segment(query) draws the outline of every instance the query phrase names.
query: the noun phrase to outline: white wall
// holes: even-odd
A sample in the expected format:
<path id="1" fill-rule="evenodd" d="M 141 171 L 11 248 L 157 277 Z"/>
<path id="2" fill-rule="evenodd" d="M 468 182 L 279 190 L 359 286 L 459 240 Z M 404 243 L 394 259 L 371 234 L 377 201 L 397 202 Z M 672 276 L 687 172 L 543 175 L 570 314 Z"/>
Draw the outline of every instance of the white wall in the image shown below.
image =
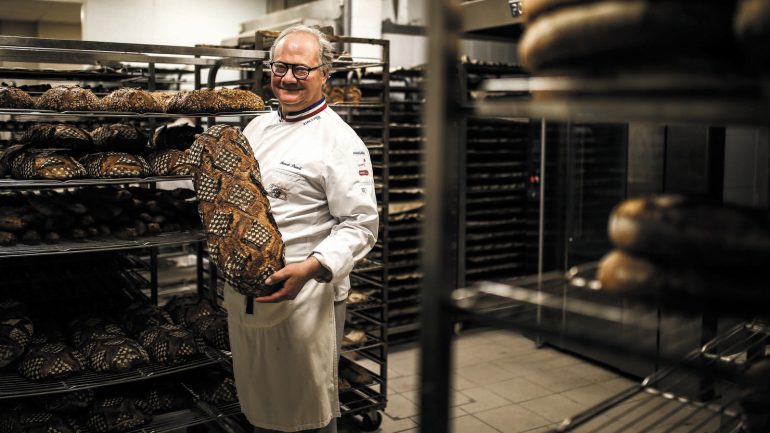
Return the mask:
<path id="1" fill-rule="evenodd" d="M 215 1 L 193 0 L 83 0 L 83 40 L 192 46 L 196 44 L 220 44 L 223 39 L 237 35 L 240 29 L 240 23 L 265 14 L 267 9 L 266 0 L 219 0 Z"/>

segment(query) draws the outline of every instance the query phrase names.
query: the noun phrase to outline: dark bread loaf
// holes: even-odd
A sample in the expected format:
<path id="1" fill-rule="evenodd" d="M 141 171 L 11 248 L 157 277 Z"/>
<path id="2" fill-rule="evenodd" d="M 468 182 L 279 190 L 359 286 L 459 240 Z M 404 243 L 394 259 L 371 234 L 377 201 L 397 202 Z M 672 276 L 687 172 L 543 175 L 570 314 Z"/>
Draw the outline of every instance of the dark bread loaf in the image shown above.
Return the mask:
<path id="1" fill-rule="evenodd" d="M 86 176 L 86 171 L 84 167 L 72 157 L 54 150 L 31 150 L 19 154 L 10 161 L 11 174 L 14 178 L 21 179 L 40 179 L 63 180 L 82 178 Z"/>
<path id="2" fill-rule="evenodd" d="M 150 139 L 150 147 L 158 151 L 161 150 L 173 149 L 184 150 L 190 147 L 194 141 L 197 135 L 203 132 L 203 128 L 185 124 L 177 125 L 163 125 L 155 129 Z"/>
<path id="3" fill-rule="evenodd" d="M 189 326 L 189 329 L 196 335 L 202 338 L 206 344 L 217 349 L 230 351 L 230 345 L 227 320 L 227 317 L 223 315 L 204 316 Z"/>
<path id="4" fill-rule="evenodd" d="M 162 324 L 148 329 L 139 336 L 139 341 L 144 348 L 148 351 L 152 359 L 155 361 L 167 364 L 175 364 L 183 362 L 199 354 L 198 345 L 193 334 L 181 326 L 170 324 Z"/>
<path id="5" fill-rule="evenodd" d="M 168 106 L 169 101 L 175 96 L 177 92 L 161 91 L 155 91 L 150 93 L 160 108 L 162 112 L 167 112 Z"/>
<path id="6" fill-rule="evenodd" d="M 94 143 L 90 134 L 84 130 L 75 126 L 64 124 L 38 123 L 30 126 L 24 133 L 21 138 L 21 143 L 26 143 L 35 148 L 63 148 L 70 149 L 77 152 L 86 152 L 94 150 Z"/>
<path id="7" fill-rule="evenodd" d="M 94 393 L 92 389 L 87 389 L 65 394 L 59 394 L 40 398 L 36 402 L 36 406 L 45 411 L 57 413 L 69 413 L 78 412 L 91 406 L 94 401 Z"/>
<path id="8" fill-rule="evenodd" d="M 207 299 L 202 299 L 195 295 L 178 295 L 171 298 L 163 308 L 167 311 L 175 323 L 185 326 L 189 326 L 203 318 L 209 316 L 213 316 L 219 314 L 219 310 Z"/>
<path id="9" fill-rule="evenodd" d="M 141 156 L 120 152 L 99 152 L 84 156 L 80 161 L 85 169 L 89 177 L 100 178 L 144 177 L 150 174 L 150 170 L 148 164 Z"/>
<path id="10" fill-rule="evenodd" d="M 138 337 L 141 333 L 149 328 L 160 325 L 172 323 L 171 317 L 165 311 L 154 305 L 149 304 L 143 301 L 137 301 L 126 307 L 120 316 L 120 320 L 128 334 L 134 337 Z"/>
<path id="11" fill-rule="evenodd" d="M 23 357 L 18 365 L 18 370 L 21 375 L 29 380 L 36 381 L 65 378 L 83 370 L 85 361 L 81 354 L 68 345 L 61 343 L 49 343 L 40 345 L 32 345 Z"/>
<path id="12" fill-rule="evenodd" d="M 106 111 L 144 113 L 151 112 L 157 113 L 163 111 L 161 104 L 158 101 L 150 92 L 137 88 L 124 87 L 113 91 L 101 100 L 101 109 Z"/>
<path id="13" fill-rule="evenodd" d="M 731 2 L 696 2 L 681 0 L 660 1 L 640 0 L 604 0 L 584 2 L 556 1 L 536 2 L 535 12 L 542 10 L 529 24 L 519 44 L 519 57 L 523 65 L 533 71 L 557 70 L 564 67 L 589 71 L 597 68 L 604 70 L 628 69 L 635 70 L 639 66 L 652 64 L 665 69 L 678 68 L 691 71 L 694 63 L 712 66 L 732 53 L 732 17 L 734 6 Z"/>
<path id="14" fill-rule="evenodd" d="M 608 229 L 610 239 L 616 247 L 635 254 L 662 260 L 693 265 L 725 267 L 760 267 L 770 263 L 770 216 L 767 212 L 709 203 L 678 195 L 662 195 L 625 200 L 611 212 Z"/>
<path id="15" fill-rule="evenodd" d="M 346 380 L 352 385 L 359 386 L 368 385 L 374 382 L 374 378 L 370 372 L 363 367 L 351 361 L 344 357 L 340 357 L 339 374 L 340 377 Z"/>
<path id="16" fill-rule="evenodd" d="M 121 397 L 111 397 L 109 398 L 102 398 L 97 400 L 88 414 L 86 424 L 91 431 L 97 433 L 122 432 L 135 429 L 151 421 L 152 417 L 139 410 L 135 406 L 129 399 Z"/>
<path id="17" fill-rule="evenodd" d="M 124 124 L 112 124 L 97 128 L 91 132 L 95 146 L 101 151 L 136 152 L 141 152 L 146 150 L 147 142 L 147 138 L 143 132 L 138 128 L 132 125 Z"/>
<path id="18" fill-rule="evenodd" d="M 85 89 L 80 87 L 58 86 L 43 93 L 36 102 L 36 108 L 41 109 L 57 111 L 98 111 L 101 105 L 99 100 L 90 89 Z"/>
<path id="19" fill-rule="evenodd" d="M 70 418 L 48 412 L 34 412 L 23 410 L 25 411 L 11 411 L 0 416 L 0 432 L 5 433 L 80 433 Z"/>
<path id="20" fill-rule="evenodd" d="M 265 107 L 264 103 L 261 97 L 250 91 L 239 89 L 217 88 L 214 93 L 219 97 L 221 102 L 220 109 L 219 107 L 220 112 L 229 112 L 254 111 L 263 110 Z"/>
<path id="21" fill-rule="evenodd" d="M 121 327 L 114 323 L 99 317 L 89 315 L 85 315 L 74 319 L 69 323 L 68 327 L 70 334 L 70 339 L 76 348 L 80 348 L 88 342 L 94 335 L 102 333 L 117 336 L 126 336 L 125 332 Z"/>
<path id="22" fill-rule="evenodd" d="M 265 279 L 284 265 L 284 245 L 276 224 L 271 214 L 266 192 L 262 184 L 259 165 L 245 136 L 236 128 L 224 125 L 215 125 L 199 136 L 191 148 L 186 151 L 186 160 L 194 172 L 194 185 L 199 202 L 198 209 L 206 232 L 210 256 L 227 281 L 242 295 L 261 296 L 274 292 L 279 286 L 265 286 Z"/>
<path id="23" fill-rule="evenodd" d="M 180 91 L 169 99 L 166 111 L 169 113 L 191 114 L 196 113 L 216 113 L 221 112 L 223 107 L 221 99 L 217 93 L 210 89 L 200 89 L 198 90 Z"/>
<path id="24" fill-rule="evenodd" d="M 360 103 L 362 97 L 362 93 L 360 89 L 356 86 L 349 85 L 344 88 L 344 98 L 345 102 L 352 103 Z"/>
<path id="25" fill-rule="evenodd" d="M 30 343 L 34 332 L 34 325 L 28 316 L 22 312 L 20 304 L 13 302 L 4 302 L 0 304 L 0 368 L 12 363 L 22 355 Z"/>
<path id="26" fill-rule="evenodd" d="M 147 161 L 150 168 L 150 172 L 155 175 L 159 176 L 178 175 L 176 176 L 190 175 L 191 173 L 189 166 L 183 163 L 184 159 L 184 153 L 182 150 L 172 149 L 154 152 L 148 156 Z"/>
<path id="27" fill-rule="evenodd" d="M 14 87 L 0 87 L 0 108 L 23 109 L 29 109 L 34 108 L 34 100 L 24 91 Z"/>
<path id="28" fill-rule="evenodd" d="M 99 372 L 122 372 L 129 371 L 149 361 L 149 356 L 143 347 L 135 341 L 126 337 L 122 337 L 109 334 L 99 333 L 95 333 L 83 346 L 81 350 L 83 354 L 86 358 L 88 367 L 94 371 Z"/>

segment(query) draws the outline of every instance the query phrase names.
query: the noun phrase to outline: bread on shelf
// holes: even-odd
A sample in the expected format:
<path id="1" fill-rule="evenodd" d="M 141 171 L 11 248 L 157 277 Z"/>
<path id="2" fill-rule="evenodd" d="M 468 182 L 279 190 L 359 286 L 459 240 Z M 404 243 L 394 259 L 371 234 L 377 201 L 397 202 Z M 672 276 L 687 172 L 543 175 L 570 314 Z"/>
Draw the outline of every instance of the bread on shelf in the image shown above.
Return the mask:
<path id="1" fill-rule="evenodd" d="M 42 94 L 36 101 L 36 108 L 40 109 L 58 111 L 96 111 L 100 110 L 101 106 L 100 100 L 91 90 L 75 86 L 56 86 Z"/>
<path id="2" fill-rule="evenodd" d="M 24 91 L 15 87 L 2 86 L 0 89 L 0 108 L 21 109 L 32 109 L 35 105 L 31 96 Z"/>
<path id="3" fill-rule="evenodd" d="M 120 112 L 143 113 L 158 113 L 163 111 L 162 105 L 153 94 L 140 88 L 124 87 L 113 91 L 101 100 L 101 109 L 104 111 Z"/>

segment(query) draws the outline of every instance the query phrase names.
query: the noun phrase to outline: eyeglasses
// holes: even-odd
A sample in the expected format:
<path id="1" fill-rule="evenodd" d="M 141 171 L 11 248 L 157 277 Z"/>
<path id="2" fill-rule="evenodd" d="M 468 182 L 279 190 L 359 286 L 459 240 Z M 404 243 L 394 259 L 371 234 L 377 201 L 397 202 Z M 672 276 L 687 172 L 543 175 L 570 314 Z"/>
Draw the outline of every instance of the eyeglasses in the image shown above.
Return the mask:
<path id="1" fill-rule="evenodd" d="M 284 77 L 290 68 L 295 78 L 299 80 L 303 80 L 307 78 L 311 71 L 321 68 L 324 64 L 314 67 L 310 67 L 302 65 L 285 63 L 281 62 L 270 62 L 271 70 L 273 74 L 279 77 Z"/>

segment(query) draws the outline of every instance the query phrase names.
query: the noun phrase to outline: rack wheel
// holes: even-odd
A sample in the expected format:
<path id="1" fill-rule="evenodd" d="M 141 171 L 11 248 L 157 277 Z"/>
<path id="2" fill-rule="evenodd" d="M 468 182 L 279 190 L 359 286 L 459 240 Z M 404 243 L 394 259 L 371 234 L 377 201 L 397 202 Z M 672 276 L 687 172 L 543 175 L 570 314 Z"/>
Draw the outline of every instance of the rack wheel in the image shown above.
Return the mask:
<path id="1" fill-rule="evenodd" d="M 366 413 L 362 414 L 362 421 L 360 427 L 362 431 L 367 432 L 372 432 L 378 430 L 382 422 L 382 414 L 377 411 L 373 411 Z"/>

